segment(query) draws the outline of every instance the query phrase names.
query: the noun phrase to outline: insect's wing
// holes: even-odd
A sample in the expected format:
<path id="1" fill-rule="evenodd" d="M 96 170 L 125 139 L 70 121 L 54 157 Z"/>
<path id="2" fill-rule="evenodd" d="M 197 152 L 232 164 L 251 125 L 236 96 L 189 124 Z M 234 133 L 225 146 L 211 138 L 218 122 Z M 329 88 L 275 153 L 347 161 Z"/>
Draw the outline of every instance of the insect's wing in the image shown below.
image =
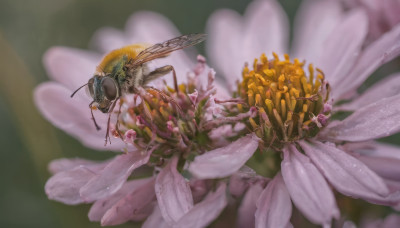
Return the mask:
<path id="1" fill-rule="evenodd" d="M 132 66 L 136 66 L 155 59 L 167 56 L 170 53 L 174 51 L 195 45 L 205 40 L 207 34 L 189 34 L 187 35 L 183 35 L 166 41 L 161 43 L 156 44 L 144 50 L 137 55 L 131 62 Z"/>

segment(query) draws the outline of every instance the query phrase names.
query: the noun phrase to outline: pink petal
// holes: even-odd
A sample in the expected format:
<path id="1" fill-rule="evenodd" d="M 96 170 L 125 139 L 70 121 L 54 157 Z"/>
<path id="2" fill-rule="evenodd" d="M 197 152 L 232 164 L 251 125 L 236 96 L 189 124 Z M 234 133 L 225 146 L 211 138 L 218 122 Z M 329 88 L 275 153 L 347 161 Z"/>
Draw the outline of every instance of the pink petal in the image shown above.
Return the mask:
<path id="1" fill-rule="evenodd" d="M 391 135 L 400 131 L 400 95 L 389 97 L 380 100 L 375 103 L 369 105 L 357 110 L 351 115 L 345 119 L 329 125 L 322 134 L 333 140 L 356 141 L 362 141 L 379 138 Z"/>
<path id="2" fill-rule="evenodd" d="M 396 0 L 384 0 L 383 3 L 383 10 L 386 17 L 391 26 L 395 26 L 396 24 L 400 23 L 400 13 L 399 15 L 400 9 L 400 1 Z"/>
<path id="3" fill-rule="evenodd" d="M 254 182 L 255 182 L 254 179 L 258 178 L 258 177 L 255 171 L 250 168 L 246 166 L 243 166 L 239 171 L 231 175 L 229 181 L 229 192 L 234 196 L 239 197 L 246 191 L 249 186 L 249 183 Z"/>
<path id="4" fill-rule="evenodd" d="M 400 94 L 400 73 L 396 73 L 387 77 L 376 83 L 370 88 L 360 96 L 349 103 L 347 103 L 338 107 L 339 110 L 343 110 L 354 111 L 358 109 L 368 105 L 376 102 L 382 99 Z"/>
<path id="5" fill-rule="evenodd" d="M 384 219 L 384 220 L 380 227 L 383 228 L 391 228 L 399 226 L 400 222 L 400 216 L 396 214 L 392 214 L 388 216 Z"/>
<path id="6" fill-rule="evenodd" d="M 70 98 L 72 91 L 57 83 L 53 82 L 47 82 L 40 85 L 34 90 L 34 100 L 38 108 L 44 116 L 48 120 L 57 127 L 70 134 L 79 140 L 85 145 L 92 148 L 102 150 L 121 150 L 127 146 L 120 140 L 113 140 L 111 145 L 104 146 L 104 142 L 105 138 L 107 121 L 108 116 L 98 111 L 94 113 L 97 122 L 103 130 L 97 131 L 91 119 L 90 109 L 88 108 L 89 100 L 84 96 L 77 96 L 73 98 Z"/>
<path id="7" fill-rule="evenodd" d="M 349 196 L 356 198 L 369 198 L 389 195 L 389 191 L 383 180 L 375 173 L 364 164 L 355 158 L 338 149 L 333 145 L 324 144 L 313 140 L 312 144 L 301 141 L 300 144 L 307 154 L 318 168 L 335 188 L 336 189 L 343 194 Z"/>
<path id="8" fill-rule="evenodd" d="M 323 43 L 323 51 L 321 51 L 318 60 L 315 65 L 323 70 L 326 76 L 327 81 L 331 84 L 332 88 L 336 89 L 336 85 L 347 77 L 347 74 L 354 64 L 357 58 L 368 31 L 368 19 L 366 13 L 361 10 L 353 10 L 346 14 L 342 21 L 336 26 L 328 37 Z"/>
<path id="9" fill-rule="evenodd" d="M 176 170 L 178 159 L 179 158 L 175 157 L 170 160 L 168 165 L 162 169 L 162 171 L 158 174 L 155 185 L 155 190 L 158 202 L 161 212 L 166 222 L 171 225 L 178 221 L 185 214 L 193 207 L 193 201 L 192 196 L 189 185 L 185 180 L 181 174 Z"/>
<path id="10" fill-rule="evenodd" d="M 288 191 L 294 204 L 311 222 L 322 225 L 329 225 L 332 218 L 339 218 L 339 212 L 335 202 L 335 199 L 332 191 L 322 175 L 306 156 L 302 155 L 292 144 L 288 147 L 283 148 L 284 156 L 281 166 L 282 175 Z"/>
<path id="11" fill-rule="evenodd" d="M 101 220 L 101 226 L 109 226 L 122 224 L 131 220 L 135 221 L 139 221 L 143 220 L 150 215 L 152 211 L 155 204 L 155 198 L 154 185 L 155 179 L 147 180 L 147 183 L 143 184 L 133 191 L 122 198 L 105 213 Z"/>
<path id="12" fill-rule="evenodd" d="M 362 84 L 366 78 L 372 74 L 377 68 L 386 63 L 390 61 L 396 57 L 400 54 L 400 24 L 388 32 L 383 35 L 377 40 L 372 43 L 363 51 L 355 65 L 352 71 L 348 74 L 344 80 L 337 84 L 337 85 L 334 89 L 339 91 L 335 92 L 338 96 L 343 95 L 348 92 L 352 91 Z"/>
<path id="13" fill-rule="evenodd" d="M 355 157 L 366 165 L 381 177 L 387 179 L 393 180 L 396 181 L 400 181 L 400 159 L 389 158 L 379 157 L 374 157 L 358 155 L 359 156 L 355 156 Z"/>
<path id="14" fill-rule="evenodd" d="M 122 155 L 117 156 L 97 175 L 93 178 L 84 186 L 80 189 L 80 193 L 81 197 L 87 201 L 91 201 L 100 199 L 108 196 L 114 193 L 120 189 L 127 179 L 131 174 L 133 170 L 147 163 L 149 159 L 150 153 L 134 152 L 129 152 Z"/>
<path id="15" fill-rule="evenodd" d="M 194 161 L 190 163 L 189 170 L 192 174 L 198 178 L 202 179 L 215 178 L 220 178 L 228 176 L 239 170 L 245 163 L 253 154 L 258 147 L 258 142 L 257 137 L 252 134 L 249 134 L 224 147 L 213 150 L 207 152 L 202 155 L 196 156 Z"/>
<path id="16" fill-rule="evenodd" d="M 63 203 L 73 205 L 85 202 L 84 201 L 79 194 L 80 189 L 104 167 L 104 164 L 96 164 L 98 165 L 84 166 L 79 166 L 73 169 L 58 173 L 50 178 L 46 183 L 45 188 L 46 193 L 49 199 L 55 200 Z"/>
<path id="17" fill-rule="evenodd" d="M 144 223 L 143 222 L 142 228 L 156 228 L 154 227 L 161 228 L 171 228 L 171 226 L 166 223 L 161 213 L 161 211 L 157 205 L 154 208 L 153 212 L 147 219 Z"/>
<path id="18" fill-rule="evenodd" d="M 93 36 L 91 41 L 91 45 L 100 50 L 104 53 L 107 53 L 115 49 L 117 49 L 123 47 L 123 46 L 131 44 L 126 37 L 126 35 L 121 30 L 110 27 L 104 27 L 99 29 L 98 29 Z"/>
<path id="19" fill-rule="evenodd" d="M 263 190 L 263 187 L 259 184 L 255 184 L 251 186 L 250 186 L 242 200 L 241 204 L 238 210 L 238 227 L 242 228 L 251 227 L 255 227 L 255 220 L 254 215 L 256 211 L 256 202 L 260 195 Z"/>
<path id="20" fill-rule="evenodd" d="M 256 227 L 290 227 L 290 220 L 292 212 L 292 206 L 289 194 L 283 181 L 281 173 L 278 173 L 272 181 L 268 183 L 267 187 L 265 188 L 259 196 L 256 207 L 257 207 L 255 214 L 255 221 Z"/>
<path id="21" fill-rule="evenodd" d="M 368 142 L 347 143 L 342 146 L 345 151 L 354 152 L 363 155 L 372 157 L 385 158 L 390 158 L 399 159 L 400 161 L 400 147 L 394 145 L 370 141 Z"/>
<path id="22" fill-rule="evenodd" d="M 244 17 L 245 21 L 242 33 L 244 33 L 243 45 L 242 47 L 244 51 L 245 60 L 251 63 L 263 53 L 271 56 L 273 51 L 279 54 L 287 53 L 289 26 L 288 19 L 284 11 L 277 1 L 273 0 L 266 0 L 262 1 L 253 1 L 246 10 Z"/>
<path id="23" fill-rule="evenodd" d="M 89 81 L 95 71 L 96 67 L 100 60 L 100 55 L 87 51 L 76 49 L 64 47 L 53 47 L 44 54 L 43 61 L 48 74 L 55 80 L 61 83 L 73 91 Z"/>
<path id="24" fill-rule="evenodd" d="M 315 63 L 318 58 L 320 52 L 323 52 L 323 43 L 341 19 L 342 15 L 341 7 L 339 1 L 316 1 L 310 0 L 308 1 L 302 1 L 302 2 L 294 21 L 294 29 L 295 31 L 293 45 L 293 49 L 294 57 L 298 57 L 301 60 L 305 59 L 309 63 Z"/>
<path id="25" fill-rule="evenodd" d="M 49 171 L 53 174 L 54 174 L 65 171 L 70 170 L 79 166 L 84 166 L 95 165 L 99 163 L 91 160 L 82 159 L 78 158 L 66 159 L 68 158 L 62 158 L 60 159 L 52 160 L 48 166 Z"/>
<path id="26" fill-rule="evenodd" d="M 229 89 L 234 86 L 235 81 L 241 79 L 241 73 L 245 60 L 243 56 L 243 52 L 242 29 L 243 25 L 242 18 L 239 14 L 234 11 L 226 9 L 219 10 L 211 15 L 208 21 L 206 30 L 209 35 L 206 42 L 206 47 L 208 55 L 211 61 L 216 67 L 218 72 L 220 72 L 226 79 Z M 236 63 L 238 64 L 231 64 Z"/>
<path id="27" fill-rule="evenodd" d="M 205 199 L 201 202 L 195 205 L 188 213 L 184 215 L 174 227 L 179 227 L 183 228 L 184 227 L 199 228 L 208 226 L 211 222 L 217 218 L 227 204 L 226 191 L 226 187 L 225 183 L 221 183 L 215 192 L 209 193 Z"/>
<path id="28" fill-rule="evenodd" d="M 91 222 L 92 221 L 101 221 L 102 218 L 107 211 L 115 205 L 119 201 L 123 198 L 127 197 L 128 195 L 144 185 L 145 184 L 149 182 L 149 179 L 141 179 L 139 180 L 127 181 L 117 192 L 110 196 L 106 198 L 99 200 L 98 200 L 94 203 L 90 209 L 88 216 Z"/>

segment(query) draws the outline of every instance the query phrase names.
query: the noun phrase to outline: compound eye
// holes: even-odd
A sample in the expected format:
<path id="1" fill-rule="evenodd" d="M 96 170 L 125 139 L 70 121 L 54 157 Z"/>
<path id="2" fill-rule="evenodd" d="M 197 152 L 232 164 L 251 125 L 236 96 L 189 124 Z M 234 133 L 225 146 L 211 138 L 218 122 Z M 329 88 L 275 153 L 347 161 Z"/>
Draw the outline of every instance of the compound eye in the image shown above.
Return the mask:
<path id="1" fill-rule="evenodd" d="M 114 100 L 116 98 L 117 94 L 117 88 L 115 83 L 113 79 L 108 77 L 104 77 L 102 81 L 102 87 L 104 94 L 108 100 Z"/>

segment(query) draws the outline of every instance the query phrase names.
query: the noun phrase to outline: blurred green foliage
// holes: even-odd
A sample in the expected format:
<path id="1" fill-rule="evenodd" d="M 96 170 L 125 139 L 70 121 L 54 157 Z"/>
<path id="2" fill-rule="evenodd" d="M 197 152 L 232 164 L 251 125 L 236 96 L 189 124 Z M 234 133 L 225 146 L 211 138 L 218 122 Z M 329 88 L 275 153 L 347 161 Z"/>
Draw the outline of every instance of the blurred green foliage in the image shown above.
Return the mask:
<path id="1" fill-rule="evenodd" d="M 111 1 L 101 0 L 38 0 L 34 1 L 12 0 L 0 0 L 0 7 L 0 114 L 0 144 L 2 148 L 0 155 L 0 227 L 99 227 L 99 223 L 89 223 L 87 216 L 89 205 L 69 206 L 47 200 L 43 187 L 49 176 L 47 165 L 50 160 L 62 157 L 83 157 L 93 159 L 103 159 L 110 156 L 110 153 L 97 152 L 84 147 L 74 139 L 52 126 L 42 118 L 33 104 L 32 95 L 33 88 L 38 84 L 48 79 L 42 64 L 43 53 L 52 46 L 59 45 L 87 49 L 92 34 L 101 27 L 108 26 L 123 29 L 126 20 L 134 11 L 149 10 L 161 13 L 170 19 L 182 33 L 203 32 L 209 15 L 218 8 L 230 8 L 243 13 L 250 0 L 210 0 L 196 1 L 178 0 L 115 0 Z M 292 21 L 299 2 L 284 0 L 280 1 Z M 376 75 L 366 83 L 366 88 L 377 79 Z M 399 70 L 399 66 L 393 64 L 389 71 Z M 392 142 L 398 142 L 399 136 L 388 139 Z M 119 227 L 132 227 L 131 223 Z M 204 54 L 203 46 L 200 46 L 200 52 Z M 378 75 L 387 71 L 375 74 Z"/>

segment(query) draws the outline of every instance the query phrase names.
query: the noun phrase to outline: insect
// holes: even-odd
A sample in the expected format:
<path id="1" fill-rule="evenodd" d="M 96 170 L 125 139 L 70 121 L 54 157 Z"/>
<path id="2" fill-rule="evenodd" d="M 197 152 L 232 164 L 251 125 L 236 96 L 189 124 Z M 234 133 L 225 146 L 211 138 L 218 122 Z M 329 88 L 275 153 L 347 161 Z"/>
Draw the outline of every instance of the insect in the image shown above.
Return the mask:
<path id="1" fill-rule="evenodd" d="M 160 58 L 167 57 L 171 52 L 195 45 L 205 40 L 207 34 L 187 34 L 159 43 L 153 45 L 143 44 L 132 44 L 112 51 L 105 56 L 97 67 L 93 77 L 85 84 L 73 92 L 71 98 L 83 87 L 88 86 L 89 95 L 94 99 L 89 105 L 91 111 L 92 119 L 97 130 L 101 130 L 96 121 L 93 114 L 93 106 L 104 113 L 109 113 L 106 137 L 106 145 L 109 137 L 109 127 L 111 114 L 118 100 L 124 95 L 133 93 L 138 94 L 140 88 L 146 88 L 148 83 L 171 72 L 172 72 L 174 80 L 174 85 L 177 92 L 178 90 L 176 75 L 175 71 L 172 65 L 163 66 L 150 71 L 147 63 L 152 60 Z"/>

